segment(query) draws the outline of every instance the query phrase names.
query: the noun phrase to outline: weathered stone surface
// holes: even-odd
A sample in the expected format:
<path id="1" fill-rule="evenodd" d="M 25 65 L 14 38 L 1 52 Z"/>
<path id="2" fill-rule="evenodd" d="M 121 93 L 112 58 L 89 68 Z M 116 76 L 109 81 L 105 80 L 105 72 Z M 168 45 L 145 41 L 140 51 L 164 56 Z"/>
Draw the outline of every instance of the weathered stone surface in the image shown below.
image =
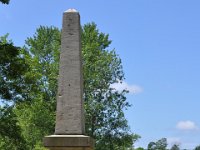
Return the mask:
<path id="1" fill-rule="evenodd" d="M 94 144 L 93 139 L 88 136 L 84 136 L 85 130 L 83 102 L 83 86 L 82 67 L 80 31 L 80 17 L 78 12 L 74 9 L 70 9 L 63 13 L 62 35 L 61 40 L 61 47 L 60 62 L 59 71 L 58 90 L 57 103 L 56 120 L 55 135 L 47 136 L 44 139 L 44 146 L 50 150 L 93 150 Z"/>
<path id="2" fill-rule="evenodd" d="M 80 32 L 80 17 L 77 11 L 73 9 L 69 9 L 68 11 L 64 12 L 63 17 L 62 33 L 61 42 L 61 51 L 60 58 L 59 75 L 58 88 L 57 105 L 56 120 L 55 135 L 80 135 L 84 134 L 84 121 L 83 100 L 82 98 L 83 94 L 83 90 L 82 67 L 81 49 Z"/>
<path id="3" fill-rule="evenodd" d="M 92 148 L 94 144 L 93 139 L 88 136 L 80 135 L 52 135 L 50 136 L 46 136 L 44 139 L 44 146 L 47 148 L 77 148 L 81 149 L 82 148 L 86 148 L 90 149 Z"/>

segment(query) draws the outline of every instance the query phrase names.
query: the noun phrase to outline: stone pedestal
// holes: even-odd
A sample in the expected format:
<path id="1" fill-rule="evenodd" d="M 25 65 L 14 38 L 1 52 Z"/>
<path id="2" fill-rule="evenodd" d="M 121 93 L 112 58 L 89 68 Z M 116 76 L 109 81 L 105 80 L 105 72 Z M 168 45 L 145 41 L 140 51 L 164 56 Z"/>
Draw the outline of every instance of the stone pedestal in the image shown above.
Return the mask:
<path id="1" fill-rule="evenodd" d="M 50 150 L 93 150 L 94 144 L 94 142 L 92 138 L 88 136 L 82 135 L 52 135 L 50 136 L 46 136 L 44 139 L 44 146 Z"/>

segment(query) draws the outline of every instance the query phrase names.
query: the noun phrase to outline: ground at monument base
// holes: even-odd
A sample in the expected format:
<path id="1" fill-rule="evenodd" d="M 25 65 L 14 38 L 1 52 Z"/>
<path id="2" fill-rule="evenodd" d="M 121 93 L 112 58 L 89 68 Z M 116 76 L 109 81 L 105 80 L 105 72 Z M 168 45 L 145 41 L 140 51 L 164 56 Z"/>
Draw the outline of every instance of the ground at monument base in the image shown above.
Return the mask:
<path id="1" fill-rule="evenodd" d="M 83 135 L 49 135 L 51 136 L 46 136 L 44 139 L 44 147 L 50 150 L 93 150 L 94 145 L 94 141 L 91 137 Z"/>

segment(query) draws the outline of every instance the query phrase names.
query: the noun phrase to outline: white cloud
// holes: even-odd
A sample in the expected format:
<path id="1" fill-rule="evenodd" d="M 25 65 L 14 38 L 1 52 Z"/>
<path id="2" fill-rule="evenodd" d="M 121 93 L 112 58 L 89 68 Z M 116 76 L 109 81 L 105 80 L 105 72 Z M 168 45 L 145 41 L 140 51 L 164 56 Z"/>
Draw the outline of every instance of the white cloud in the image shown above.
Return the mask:
<path id="1" fill-rule="evenodd" d="M 198 144 L 199 146 L 199 141 L 197 140 L 198 141 L 193 141 L 193 139 L 192 139 L 188 141 L 188 139 L 184 137 L 168 137 L 167 140 L 168 145 L 167 148 L 169 149 L 175 144 L 179 145 L 180 149 L 184 149 L 182 148 L 191 150 L 194 149 Z"/>
<path id="2" fill-rule="evenodd" d="M 143 90 L 140 86 L 136 85 L 129 85 L 128 83 L 124 82 L 120 83 L 120 82 L 116 83 L 115 83 L 110 86 L 110 87 L 115 89 L 116 90 L 121 92 L 122 91 L 125 89 L 129 91 L 130 94 L 137 94 L 142 92 Z"/>
<path id="3" fill-rule="evenodd" d="M 177 129 L 182 130 L 186 130 L 184 131 L 188 130 L 186 131 L 191 130 L 197 130 L 198 128 L 198 126 L 193 122 L 189 120 L 185 121 L 179 121 L 176 126 Z"/>

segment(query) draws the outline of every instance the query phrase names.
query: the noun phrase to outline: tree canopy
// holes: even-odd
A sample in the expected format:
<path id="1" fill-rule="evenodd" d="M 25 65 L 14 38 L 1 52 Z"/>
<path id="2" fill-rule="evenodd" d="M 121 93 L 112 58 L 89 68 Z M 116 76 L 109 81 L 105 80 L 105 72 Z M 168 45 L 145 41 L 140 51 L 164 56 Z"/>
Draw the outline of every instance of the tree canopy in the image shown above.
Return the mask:
<path id="1" fill-rule="evenodd" d="M 6 57 L 8 51 L 15 53 L 8 57 L 10 62 L 5 65 L 6 60 L 2 59 L 1 66 L 13 66 L 14 71 L 2 67 L 2 73 L 3 71 L 1 82 L 7 86 L 5 90 L 0 90 L 0 96 L 3 97 L 5 102 L 12 101 L 12 107 L 10 107 L 13 113 L 13 123 L 16 125 L 12 127 L 18 129 L 21 143 L 25 144 L 27 149 L 41 148 L 42 139 L 45 135 L 54 134 L 56 100 L 58 71 L 60 47 L 61 42 L 60 29 L 53 27 L 48 27 L 40 26 L 34 35 L 26 40 L 24 47 L 20 48 L 13 46 L 13 43 L 6 41 L 4 36 L 4 47 L 2 50 Z M 109 50 L 109 45 L 111 44 L 111 40 L 109 40 L 109 35 L 99 31 L 94 23 L 83 25 L 82 30 L 82 49 L 83 63 L 84 85 L 84 99 L 86 127 L 86 133 L 95 138 L 96 142 L 95 147 L 98 150 L 116 150 L 120 149 L 131 148 L 134 143 L 139 137 L 139 136 L 131 132 L 123 111 L 131 105 L 127 102 L 125 94 L 129 91 L 117 91 L 111 87 L 112 84 L 124 81 L 124 74 L 120 58 L 115 52 L 115 50 Z M 3 136 L 2 138 L 7 142 L 13 137 L 10 134 L 6 140 Z M 13 141 L 13 147 L 17 146 Z M 5 45 L 11 46 L 7 48 Z"/>
<path id="2" fill-rule="evenodd" d="M 167 146 L 167 139 L 165 138 L 161 138 L 161 139 L 155 142 L 150 142 L 148 145 L 147 149 L 150 150 L 166 150 Z"/>
<path id="3" fill-rule="evenodd" d="M 180 150 L 179 145 L 178 144 L 174 144 L 171 148 L 170 150 Z"/>
<path id="4" fill-rule="evenodd" d="M 21 49 L 18 47 L 14 46 L 12 42 L 11 41 L 7 41 L 7 37 L 8 35 L 1 37 L 0 38 L 0 83 L 0 99 L 4 99 L 8 101 L 16 101 L 20 99 L 19 93 L 22 93 L 22 87 L 23 85 L 21 84 L 23 79 L 23 75 L 25 72 L 28 66 L 26 64 L 24 58 L 21 57 L 20 52 L 21 54 Z"/>
<path id="5" fill-rule="evenodd" d="M 4 4 L 9 4 L 10 0 L 0 0 L 0 2 L 2 2 Z"/>
<path id="6" fill-rule="evenodd" d="M 197 146 L 196 146 L 194 150 L 200 150 L 200 145 L 199 145 Z"/>

